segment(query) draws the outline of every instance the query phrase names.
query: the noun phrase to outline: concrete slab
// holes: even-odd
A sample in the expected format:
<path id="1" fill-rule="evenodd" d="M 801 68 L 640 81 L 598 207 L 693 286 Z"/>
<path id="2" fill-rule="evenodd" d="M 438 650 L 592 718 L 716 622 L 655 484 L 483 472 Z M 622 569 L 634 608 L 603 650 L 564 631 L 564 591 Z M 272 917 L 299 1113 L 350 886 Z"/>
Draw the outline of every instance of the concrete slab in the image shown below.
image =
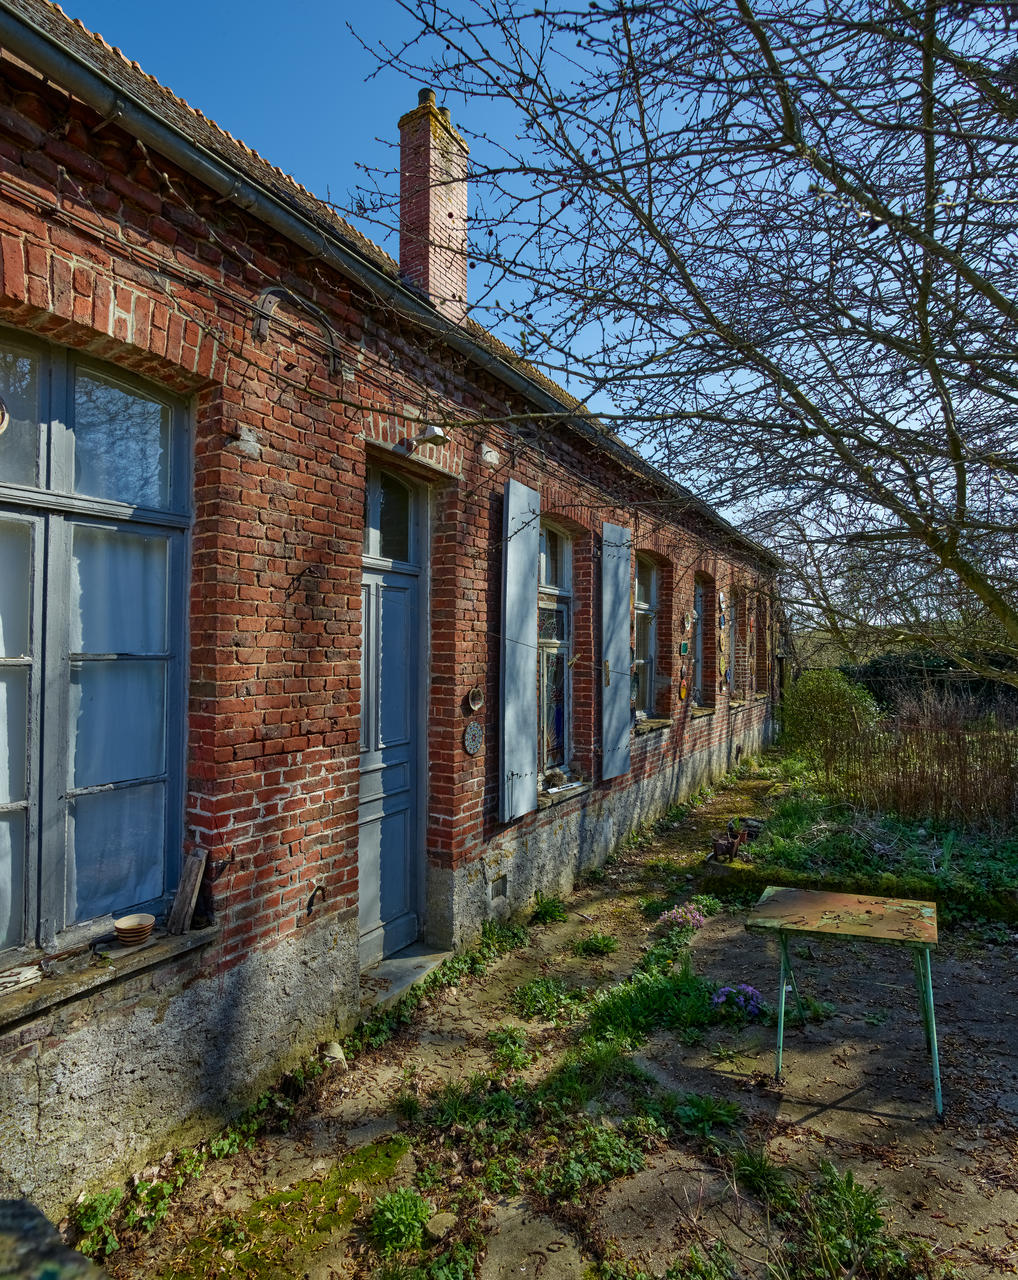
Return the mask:
<path id="1" fill-rule="evenodd" d="M 555 1220 L 535 1212 L 525 1201 L 517 1200 L 497 1205 L 494 1212 L 494 1227 L 487 1241 L 488 1252 L 480 1268 L 479 1280 L 532 1280 L 539 1276 L 541 1280 L 581 1280 L 593 1260 L 582 1253 L 574 1239 Z"/>
<path id="2" fill-rule="evenodd" d="M 421 943 L 415 943 L 381 962 L 373 968 L 361 974 L 360 987 L 360 1008 L 362 1016 L 373 1010 L 385 1009 L 396 1003 L 410 987 L 422 979 L 453 953 L 447 950 L 439 950 Z"/>

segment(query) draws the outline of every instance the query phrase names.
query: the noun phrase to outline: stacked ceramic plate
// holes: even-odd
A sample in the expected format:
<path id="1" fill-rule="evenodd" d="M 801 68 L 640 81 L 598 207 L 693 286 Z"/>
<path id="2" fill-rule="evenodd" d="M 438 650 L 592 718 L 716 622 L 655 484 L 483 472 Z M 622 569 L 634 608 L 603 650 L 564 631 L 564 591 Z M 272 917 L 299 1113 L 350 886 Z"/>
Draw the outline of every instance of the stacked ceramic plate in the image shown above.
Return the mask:
<path id="1" fill-rule="evenodd" d="M 114 928 L 118 942 L 123 946 L 138 946 L 149 938 L 155 923 L 154 915 L 143 913 L 136 913 L 121 918 L 114 921 Z"/>

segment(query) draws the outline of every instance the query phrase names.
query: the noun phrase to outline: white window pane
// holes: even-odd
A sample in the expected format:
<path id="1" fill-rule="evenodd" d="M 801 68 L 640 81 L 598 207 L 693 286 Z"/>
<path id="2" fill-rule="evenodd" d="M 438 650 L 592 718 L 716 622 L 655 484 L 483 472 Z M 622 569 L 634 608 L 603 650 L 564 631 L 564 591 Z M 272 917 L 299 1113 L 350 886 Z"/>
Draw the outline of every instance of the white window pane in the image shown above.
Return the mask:
<path id="1" fill-rule="evenodd" d="M 0 669 L 0 803 L 17 803 L 25 798 L 27 736 L 27 707 L 28 669 L 7 667 Z"/>
<path id="2" fill-rule="evenodd" d="M 165 664 L 160 661 L 101 661 L 72 664 L 70 694 L 71 786 L 85 787 L 161 774 L 164 768 L 165 710 Z"/>
<path id="3" fill-rule="evenodd" d="M 163 508 L 169 505 L 169 442 L 170 412 L 168 407 L 91 374 L 80 371 L 75 376 L 74 421 L 75 492 L 146 507 Z"/>
<path id="4" fill-rule="evenodd" d="M 23 936 L 25 844 L 24 813 L 0 813 L 0 949 L 20 944 Z"/>
<path id="5" fill-rule="evenodd" d="M 38 399 L 38 359 L 32 355 L 0 347 L 0 396 L 7 414 L 0 410 L 0 481 L 25 485 L 36 485 L 40 438 Z"/>
<path id="6" fill-rule="evenodd" d="M 146 535 L 80 525 L 74 526 L 70 585 L 71 652 L 104 653 L 161 653 L 167 649 L 167 588 L 168 541 L 163 535 Z"/>
<path id="7" fill-rule="evenodd" d="M 160 896 L 163 890 L 164 818 L 164 787 L 161 783 L 77 797 L 69 807 L 68 821 L 69 851 L 67 919 L 81 922 L 107 913 L 120 914 Z"/>
<path id="8" fill-rule="evenodd" d="M 0 657 L 17 657 L 29 654 L 29 634 L 30 586 L 32 563 L 31 531 L 28 525 L 18 522 L 0 521 Z"/>

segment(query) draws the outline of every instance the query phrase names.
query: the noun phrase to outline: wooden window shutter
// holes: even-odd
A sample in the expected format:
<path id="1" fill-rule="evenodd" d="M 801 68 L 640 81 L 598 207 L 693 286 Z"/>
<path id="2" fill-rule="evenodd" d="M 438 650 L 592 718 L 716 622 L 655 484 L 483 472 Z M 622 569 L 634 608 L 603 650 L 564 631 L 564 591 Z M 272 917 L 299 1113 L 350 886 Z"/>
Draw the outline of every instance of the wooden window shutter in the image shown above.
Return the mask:
<path id="1" fill-rule="evenodd" d="M 537 636 L 540 498 L 538 492 L 511 479 L 505 483 L 503 535 L 503 569 L 500 752 L 500 819 L 507 823 L 537 808 L 537 764 L 538 732 L 537 695 Z"/>
<path id="2" fill-rule="evenodd" d="M 605 522 L 603 526 L 602 545 L 602 776 L 606 780 L 628 773 L 630 766 L 631 639 L 630 631 L 631 531 Z"/>

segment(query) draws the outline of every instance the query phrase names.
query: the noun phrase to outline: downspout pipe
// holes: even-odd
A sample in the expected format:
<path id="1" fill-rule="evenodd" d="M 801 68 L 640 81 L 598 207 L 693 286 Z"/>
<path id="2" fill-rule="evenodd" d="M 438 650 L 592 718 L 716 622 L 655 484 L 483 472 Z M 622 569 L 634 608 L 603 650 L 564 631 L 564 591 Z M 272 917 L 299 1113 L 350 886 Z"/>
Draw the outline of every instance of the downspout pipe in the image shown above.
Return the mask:
<path id="1" fill-rule="evenodd" d="M 704 503 L 646 462 L 613 442 L 519 370 L 470 338 L 462 328 L 445 318 L 434 306 L 382 271 L 338 236 L 328 234 L 266 189 L 166 123 L 157 114 L 64 47 L 28 19 L 10 9 L 0 0 L 0 45 L 83 102 L 208 187 L 329 266 L 368 289 L 379 302 L 390 305 L 405 318 L 421 326 L 537 406 L 542 411 L 560 419 L 581 436 L 612 452 L 620 461 L 673 492 L 716 527 L 721 528 L 749 550 L 778 568 L 782 562 L 770 551 L 738 531 Z"/>

